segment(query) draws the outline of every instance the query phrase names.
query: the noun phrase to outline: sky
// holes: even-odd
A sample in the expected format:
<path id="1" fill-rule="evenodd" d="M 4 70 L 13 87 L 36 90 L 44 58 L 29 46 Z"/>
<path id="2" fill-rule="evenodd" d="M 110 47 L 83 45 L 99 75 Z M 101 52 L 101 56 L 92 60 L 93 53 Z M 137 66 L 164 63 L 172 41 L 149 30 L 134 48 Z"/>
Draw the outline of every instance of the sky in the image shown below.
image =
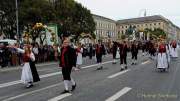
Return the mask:
<path id="1" fill-rule="evenodd" d="M 74 0 L 80 3 L 91 11 L 91 13 L 106 17 L 114 20 L 118 20 L 132 18 L 142 17 L 144 14 L 145 8 L 146 10 L 146 15 L 148 16 L 157 15 L 161 15 L 165 17 L 171 21 L 176 25 L 180 27 L 180 0 Z"/>

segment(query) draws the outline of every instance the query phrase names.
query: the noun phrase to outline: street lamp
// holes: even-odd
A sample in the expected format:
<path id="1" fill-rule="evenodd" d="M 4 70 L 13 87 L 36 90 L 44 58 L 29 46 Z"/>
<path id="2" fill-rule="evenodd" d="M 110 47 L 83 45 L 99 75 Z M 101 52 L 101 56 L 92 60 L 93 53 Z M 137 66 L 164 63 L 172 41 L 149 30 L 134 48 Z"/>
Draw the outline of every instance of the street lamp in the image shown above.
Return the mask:
<path id="1" fill-rule="evenodd" d="M 19 1 L 15 0 L 16 4 L 16 31 L 18 36 L 19 42 L 20 40 L 19 27 L 19 23 L 18 14 L 18 2 Z"/>

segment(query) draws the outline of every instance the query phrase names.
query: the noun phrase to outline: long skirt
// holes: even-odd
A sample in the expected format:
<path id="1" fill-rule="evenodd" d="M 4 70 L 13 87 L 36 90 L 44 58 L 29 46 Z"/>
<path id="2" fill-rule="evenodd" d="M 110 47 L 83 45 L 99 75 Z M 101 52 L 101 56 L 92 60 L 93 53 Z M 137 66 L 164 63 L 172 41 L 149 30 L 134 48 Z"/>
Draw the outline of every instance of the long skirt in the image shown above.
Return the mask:
<path id="1" fill-rule="evenodd" d="M 178 56 L 178 49 L 176 48 L 172 48 L 171 51 L 171 55 L 173 58 L 177 58 Z"/>
<path id="2" fill-rule="evenodd" d="M 166 53 L 158 53 L 157 60 L 157 68 L 168 68 L 168 58 Z"/>
<path id="3" fill-rule="evenodd" d="M 29 82 L 33 82 L 33 78 L 32 73 L 31 71 L 29 62 L 25 62 L 23 67 L 22 70 L 21 81 L 25 84 L 27 84 Z"/>
<path id="4" fill-rule="evenodd" d="M 82 57 L 82 53 L 78 53 L 77 58 L 76 64 L 78 65 L 82 65 L 83 58 Z"/>
<path id="5" fill-rule="evenodd" d="M 32 74 L 33 78 L 33 82 L 36 82 L 40 81 L 40 78 L 35 65 L 35 63 L 36 62 L 30 61 L 30 67 Z"/>

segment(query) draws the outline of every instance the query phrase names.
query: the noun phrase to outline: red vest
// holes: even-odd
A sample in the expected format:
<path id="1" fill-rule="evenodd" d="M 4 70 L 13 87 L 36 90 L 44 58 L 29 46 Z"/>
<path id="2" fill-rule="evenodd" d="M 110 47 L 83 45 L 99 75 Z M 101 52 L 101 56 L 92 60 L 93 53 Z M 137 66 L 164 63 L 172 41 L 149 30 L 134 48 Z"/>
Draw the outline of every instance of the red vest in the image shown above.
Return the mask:
<path id="1" fill-rule="evenodd" d="M 166 51 L 166 45 L 162 44 L 159 46 L 159 52 L 161 53 L 165 53 Z"/>
<path id="2" fill-rule="evenodd" d="M 23 57 L 23 62 L 29 62 L 30 61 L 30 57 L 26 54 L 24 54 Z"/>

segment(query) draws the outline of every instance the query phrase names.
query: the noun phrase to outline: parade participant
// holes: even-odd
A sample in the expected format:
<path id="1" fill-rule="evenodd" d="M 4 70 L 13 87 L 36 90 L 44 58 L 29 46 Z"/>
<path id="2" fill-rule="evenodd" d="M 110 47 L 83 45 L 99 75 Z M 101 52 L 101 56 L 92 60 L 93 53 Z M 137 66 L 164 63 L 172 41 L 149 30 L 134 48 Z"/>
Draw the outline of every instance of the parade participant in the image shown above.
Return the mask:
<path id="1" fill-rule="evenodd" d="M 23 60 L 24 64 L 22 70 L 21 80 L 25 85 L 26 83 L 26 88 L 29 88 L 33 86 L 33 82 L 37 82 L 41 80 L 40 79 L 35 65 L 35 57 L 31 49 L 31 46 L 29 45 L 27 45 L 23 48 L 25 48 L 24 50 L 16 47 L 14 46 L 9 46 L 16 49 L 18 49 L 16 50 L 20 53 L 23 53 Z"/>
<path id="2" fill-rule="evenodd" d="M 125 40 L 124 42 L 119 44 L 120 54 L 120 60 L 121 70 L 127 69 L 127 54 L 128 48 Z"/>
<path id="3" fill-rule="evenodd" d="M 74 80 L 71 76 L 72 67 L 74 66 L 75 68 L 76 64 L 76 53 L 74 49 L 70 46 L 70 42 L 68 38 L 66 38 L 63 42 L 62 49 L 61 47 L 60 62 L 60 67 L 62 67 L 62 72 L 63 78 L 65 89 L 62 93 L 62 94 L 67 93 L 69 93 L 70 92 L 68 86 L 69 82 L 70 83 L 72 84 L 72 88 L 71 91 L 74 91 L 76 87 L 76 84 Z"/>
<path id="4" fill-rule="evenodd" d="M 150 58 L 153 59 L 155 58 L 156 48 L 155 47 L 155 43 L 151 41 L 149 45 L 149 50 Z"/>
<path id="5" fill-rule="evenodd" d="M 170 62 L 170 48 L 168 43 L 166 43 L 166 50 L 168 62 L 169 65 Z"/>
<path id="6" fill-rule="evenodd" d="M 102 56 L 105 50 L 104 46 L 100 40 L 98 40 L 98 44 L 96 44 L 96 57 L 98 65 L 98 66 L 97 70 L 99 70 L 103 69 L 102 62 Z"/>
<path id="7" fill-rule="evenodd" d="M 112 50 L 113 58 L 113 64 L 116 64 L 116 57 L 118 49 L 118 47 L 117 42 L 113 42 Z M 118 52 L 118 54 L 119 54 L 119 53 Z"/>
<path id="8" fill-rule="evenodd" d="M 133 60 L 132 65 L 136 65 L 137 64 L 137 60 L 138 50 L 138 46 L 136 42 L 137 41 L 134 41 L 131 46 L 132 60 L 132 62 Z"/>
<path id="9" fill-rule="evenodd" d="M 80 43 L 76 49 L 77 59 L 76 63 L 76 67 L 79 69 L 81 69 L 80 66 L 82 65 L 83 59 L 82 57 L 83 49 L 81 46 L 81 45 Z"/>
<path id="10" fill-rule="evenodd" d="M 166 52 L 167 52 L 166 48 L 166 44 L 161 40 L 158 47 L 158 51 L 157 62 L 157 68 L 159 69 L 163 69 L 165 71 L 166 68 L 168 68 L 168 63 L 167 56 Z"/>
<path id="11" fill-rule="evenodd" d="M 145 42 L 142 42 L 142 56 L 146 55 L 145 54 L 146 45 Z"/>
<path id="12" fill-rule="evenodd" d="M 174 58 L 178 58 L 178 46 L 176 41 L 174 39 L 171 43 L 171 56 Z"/>
<path id="13" fill-rule="evenodd" d="M 89 58 L 90 59 L 92 59 L 93 53 L 93 48 L 92 44 L 89 44 L 88 50 Z"/>

